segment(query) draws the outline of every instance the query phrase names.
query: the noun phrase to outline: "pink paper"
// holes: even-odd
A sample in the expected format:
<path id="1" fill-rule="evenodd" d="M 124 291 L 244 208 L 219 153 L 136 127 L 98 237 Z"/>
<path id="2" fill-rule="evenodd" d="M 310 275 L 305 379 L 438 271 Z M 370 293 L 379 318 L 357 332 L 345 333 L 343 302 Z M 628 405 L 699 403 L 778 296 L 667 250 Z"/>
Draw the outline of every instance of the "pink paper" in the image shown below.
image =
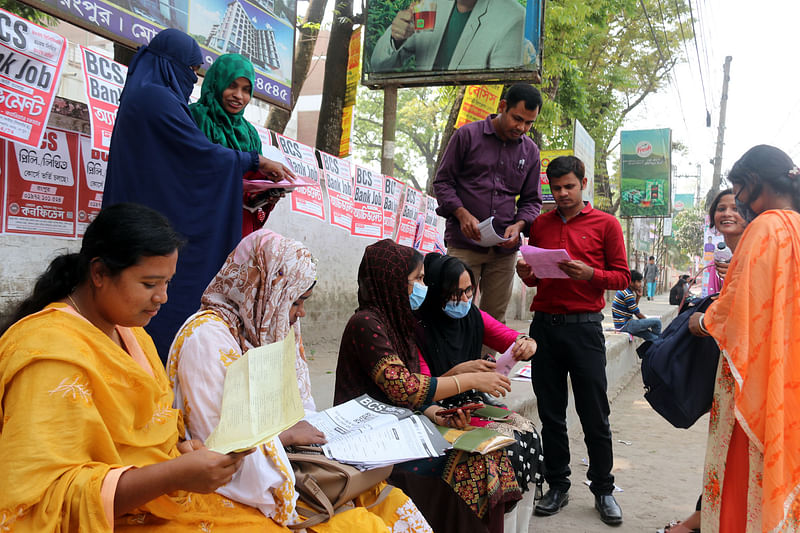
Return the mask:
<path id="1" fill-rule="evenodd" d="M 567 278 L 570 277 L 557 266 L 559 262 L 572 260 L 565 249 L 548 249 L 540 248 L 528 245 L 523 245 L 520 250 L 526 263 L 531 266 L 535 276 L 540 279 L 551 278 Z"/>
<path id="2" fill-rule="evenodd" d="M 300 176 L 298 176 L 294 182 L 283 180 L 279 182 L 274 182 L 267 180 L 254 179 L 250 180 L 247 179 L 243 180 L 243 188 L 245 193 L 256 193 L 271 189 L 285 189 L 292 190 L 301 187 L 305 187 L 314 186 L 319 187 L 319 185 L 311 180 Z"/>
<path id="3" fill-rule="evenodd" d="M 496 367 L 495 371 L 505 376 L 507 376 L 517 362 L 514 358 L 512 354 L 512 350 L 515 343 L 512 343 L 505 352 L 496 359 Z"/>

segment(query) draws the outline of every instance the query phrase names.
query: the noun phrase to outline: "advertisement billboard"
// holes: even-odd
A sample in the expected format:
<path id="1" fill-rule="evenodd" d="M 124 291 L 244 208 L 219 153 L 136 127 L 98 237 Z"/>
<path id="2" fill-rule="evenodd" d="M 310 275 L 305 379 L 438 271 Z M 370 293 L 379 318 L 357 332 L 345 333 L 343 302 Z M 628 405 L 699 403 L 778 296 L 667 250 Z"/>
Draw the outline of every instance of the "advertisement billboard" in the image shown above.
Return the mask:
<path id="1" fill-rule="evenodd" d="M 620 190 L 621 195 L 620 214 L 624 217 L 669 217 L 671 210 L 671 129 L 654 129 L 650 130 L 621 131 L 621 167 Z"/>
<path id="2" fill-rule="evenodd" d="M 290 108 L 292 100 L 291 90 L 293 73 L 297 0 L 24 0 L 25 3 L 114 41 L 133 47 L 148 43 L 161 30 L 168 27 L 178 29 L 192 36 L 200 44 L 204 59 L 203 69 L 207 69 L 218 56 L 227 53 L 242 53 L 254 64 L 256 74 L 254 94 L 280 107 Z"/>
<path id="3" fill-rule="evenodd" d="M 477 0 L 471 10 L 461 12 L 454 0 L 368 0 L 363 67 L 365 84 L 378 87 L 383 80 L 407 86 L 429 84 L 434 77 L 438 83 L 466 83 L 483 81 L 489 75 L 502 73 L 504 80 L 523 79 L 532 80 L 532 73 L 539 73 L 541 62 L 543 0 Z"/>

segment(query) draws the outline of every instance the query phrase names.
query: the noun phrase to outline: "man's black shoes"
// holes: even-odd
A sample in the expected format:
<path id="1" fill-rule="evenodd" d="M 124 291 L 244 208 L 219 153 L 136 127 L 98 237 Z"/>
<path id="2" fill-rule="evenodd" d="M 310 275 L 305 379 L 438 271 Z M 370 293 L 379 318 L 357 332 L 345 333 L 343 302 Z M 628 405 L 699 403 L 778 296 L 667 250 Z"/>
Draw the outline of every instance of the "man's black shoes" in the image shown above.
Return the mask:
<path id="1" fill-rule="evenodd" d="M 595 495 L 595 508 L 599 511 L 601 520 L 608 525 L 618 525 L 622 523 L 622 512 L 613 495 Z"/>
<path id="2" fill-rule="evenodd" d="M 533 513 L 538 516 L 550 516 L 559 512 L 561 508 L 567 505 L 569 501 L 568 491 L 555 488 L 550 488 L 536 505 Z"/>

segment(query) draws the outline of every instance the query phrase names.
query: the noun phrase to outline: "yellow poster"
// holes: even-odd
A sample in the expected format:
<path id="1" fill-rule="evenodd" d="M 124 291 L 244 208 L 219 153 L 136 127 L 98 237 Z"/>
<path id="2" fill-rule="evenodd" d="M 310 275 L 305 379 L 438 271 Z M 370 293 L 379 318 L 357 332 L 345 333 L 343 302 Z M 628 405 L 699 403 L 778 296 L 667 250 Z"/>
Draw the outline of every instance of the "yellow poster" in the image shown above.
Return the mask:
<path id="1" fill-rule="evenodd" d="M 361 26 L 352 32 L 349 45 L 348 66 L 346 74 L 346 88 L 344 102 L 344 106 L 354 106 L 356 102 L 356 94 L 360 76 Z"/>
<path id="2" fill-rule="evenodd" d="M 339 157 L 347 157 L 350 153 L 350 145 L 353 114 L 353 106 L 351 105 L 343 108 L 342 117 L 342 132 L 340 142 L 340 150 Z"/>
<path id="3" fill-rule="evenodd" d="M 485 119 L 488 115 L 497 112 L 498 107 L 503 88 L 502 84 L 500 85 L 473 85 L 467 86 L 460 110 L 456 121 L 455 128 L 459 128 L 465 124 Z"/>
<path id="4" fill-rule="evenodd" d="M 540 160 L 541 164 L 540 173 L 540 178 L 542 198 L 542 202 L 553 202 L 554 200 L 550 187 L 546 172 L 548 166 L 551 160 L 561 156 L 573 155 L 573 150 L 569 149 L 565 149 L 563 150 L 542 150 L 540 153 Z"/>

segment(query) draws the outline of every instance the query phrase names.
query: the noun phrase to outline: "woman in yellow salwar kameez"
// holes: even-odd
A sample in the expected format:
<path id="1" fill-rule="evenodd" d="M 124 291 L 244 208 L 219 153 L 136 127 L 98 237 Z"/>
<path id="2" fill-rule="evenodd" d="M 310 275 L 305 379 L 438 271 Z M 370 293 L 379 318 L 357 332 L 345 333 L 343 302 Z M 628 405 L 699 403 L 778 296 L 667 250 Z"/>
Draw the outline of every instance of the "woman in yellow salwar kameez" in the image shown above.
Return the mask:
<path id="1" fill-rule="evenodd" d="M 141 329 L 167 300 L 166 287 L 174 273 L 180 239 L 164 217 L 148 208 L 132 204 L 120 204 L 104 209 L 88 227 L 79 253 L 63 255 L 55 259 L 37 282 L 32 295 L 20 304 L 9 323 L 0 328 L 0 506 L 0 531 L 27 532 L 188 531 L 288 531 L 255 509 L 212 493 L 232 478 L 245 454 L 222 455 L 206 449 L 201 442 L 179 440 L 179 412 L 172 408 L 172 391 L 150 337 Z"/>
<path id="2" fill-rule="evenodd" d="M 299 319 L 305 316 L 305 301 L 310 298 L 316 281 L 316 267 L 308 249 L 301 243 L 262 228 L 246 236 L 231 254 L 203 294 L 200 310 L 188 319 L 179 332 L 170 350 L 168 373 L 175 392 L 176 406 L 183 409 L 187 430 L 194 438 L 205 439 L 218 424 L 227 367 L 249 349 L 283 340 L 293 328 L 296 341 L 296 370 L 300 395 L 307 413 L 316 411 L 300 331 Z M 245 458 L 238 474 L 217 492 L 231 499 L 254 506 L 279 523 L 287 525 L 303 522 L 303 510 L 296 508 L 297 493 L 294 489 L 294 476 L 283 446 L 294 444 L 319 444 L 325 442 L 324 434 L 305 421 L 301 422 L 262 446 L 261 451 Z M 373 533 L 400 532 L 432 533 L 431 528 L 412 501 L 400 489 L 392 488 L 381 502 L 372 506 L 383 487 L 383 482 L 360 495 L 354 507 L 341 512 L 326 522 L 308 529 L 317 533 Z"/>
<path id="3" fill-rule="evenodd" d="M 771 146 L 759 145 L 746 152 L 733 167 L 728 176 L 736 196 L 738 213 L 749 223 L 738 245 L 719 298 L 704 315 L 696 313 L 689 324 L 694 334 L 709 334 L 717 340 L 722 352 L 710 417 L 709 439 L 705 464 L 701 530 L 705 533 L 800 532 L 800 366 L 800 213 L 800 171 L 785 153 Z"/>

